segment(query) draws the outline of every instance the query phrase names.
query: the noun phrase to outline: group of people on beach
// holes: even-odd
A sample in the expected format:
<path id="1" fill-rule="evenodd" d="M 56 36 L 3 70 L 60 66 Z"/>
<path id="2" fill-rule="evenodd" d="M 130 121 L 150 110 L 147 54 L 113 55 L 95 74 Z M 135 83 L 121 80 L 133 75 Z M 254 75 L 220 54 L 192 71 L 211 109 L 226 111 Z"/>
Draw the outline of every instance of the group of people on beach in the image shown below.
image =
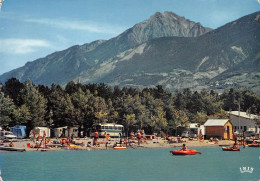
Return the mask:
<path id="1" fill-rule="evenodd" d="M 166 134 L 165 139 L 170 143 L 182 143 L 187 141 L 185 140 L 184 140 L 178 135 L 176 139 L 175 138 L 171 138 L 167 135 L 169 134 Z M 189 140 L 191 140 L 190 137 Z"/>
<path id="2" fill-rule="evenodd" d="M 138 131 L 136 135 L 132 132 L 130 133 L 130 137 L 128 138 L 121 139 L 123 138 L 121 138 L 119 143 L 117 142 L 114 143 L 113 147 L 115 147 L 119 145 L 122 147 L 123 146 L 132 146 L 132 143 L 134 143 L 134 140 L 137 140 L 138 144 L 139 145 L 146 142 L 146 138 L 145 135 L 144 130 L 140 130 L 142 131 Z M 97 146 L 98 147 L 100 143 L 104 143 L 102 142 L 98 142 L 99 137 L 99 133 L 96 131 L 93 136 L 93 146 Z M 111 139 L 110 135 L 105 132 L 102 136 L 105 140 L 105 142 L 106 148 L 109 143 L 110 145 L 110 142 L 109 142 Z"/>
<path id="3" fill-rule="evenodd" d="M 0 140 L 0 146 L 10 147 L 14 147 L 14 144 L 12 140 L 9 144 L 4 145 L 4 141 L 2 140 Z"/>
<path id="4" fill-rule="evenodd" d="M 58 140 L 58 144 L 59 143 L 62 145 L 66 145 L 67 143 L 67 145 L 71 144 L 75 144 L 75 140 L 73 136 L 65 138 L 61 139 L 63 140 Z"/>
<path id="5" fill-rule="evenodd" d="M 213 143 L 218 144 L 219 141 L 218 138 L 214 137 L 215 138 L 211 137 L 210 136 L 209 142 L 215 142 Z"/>

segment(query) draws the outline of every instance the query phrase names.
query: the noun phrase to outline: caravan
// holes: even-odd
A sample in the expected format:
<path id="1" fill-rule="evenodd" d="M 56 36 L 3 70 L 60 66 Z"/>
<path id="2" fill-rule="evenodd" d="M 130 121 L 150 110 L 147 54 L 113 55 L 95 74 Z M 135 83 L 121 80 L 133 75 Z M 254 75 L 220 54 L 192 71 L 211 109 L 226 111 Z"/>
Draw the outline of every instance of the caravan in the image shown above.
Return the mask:
<path id="1" fill-rule="evenodd" d="M 35 127 L 34 129 L 30 131 L 30 137 L 35 137 L 42 136 L 40 137 L 44 136 L 44 133 L 46 137 L 50 137 L 50 128 L 44 127 Z"/>
<path id="2" fill-rule="evenodd" d="M 66 126 L 62 127 L 54 128 L 54 133 L 55 137 L 69 137 L 73 135 L 75 137 L 79 136 L 78 135 L 78 128 L 76 127 L 71 127 Z"/>

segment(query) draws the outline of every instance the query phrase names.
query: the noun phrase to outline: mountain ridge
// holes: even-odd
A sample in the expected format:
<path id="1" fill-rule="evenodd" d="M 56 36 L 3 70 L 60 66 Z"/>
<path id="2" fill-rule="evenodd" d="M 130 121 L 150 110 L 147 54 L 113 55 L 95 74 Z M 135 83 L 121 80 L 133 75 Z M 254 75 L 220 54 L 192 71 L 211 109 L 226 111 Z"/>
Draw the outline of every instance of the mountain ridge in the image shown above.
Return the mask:
<path id="1" fill-rule="evenodd" d="M 57 52 L 27 64 L 25 66 L 0 76 L 0 82 L 13 75 L 19 79 L 24 81 L 28 76 L 37 84 L 42 84 L 49 85 L 53 83 L 65 84 L 71 80 L 79 80 L 83 83 L 104 82 L 112 85 L 147 86 L 153 86 L 158 84 L 162 84 L 172 90 L 181 88 L 190 87 L 195 89 L 209 87 L 205 84 L 211 84 L 225 77 L 230 77 L 229 70 L 245 72 L 247 71 L 241 67 L 242 63 L 247 68 L 249 67 L 257 73 L 259 65 L 260 50 L 259 49 L 259 29 L 260 13 L 258 12 L 242 17 L 215 30 L 208 29 L 203 27 L 198 23 L 193 22 L 170 12 L 159 13 L 157 12 L 148 19 L 133 26 L 116 37 L 109 40 L 100 40 L 79 46 L 74 46 L 60 52 Z M 228 72 L 223 77 L 221 77 L 223 72 Z M 175 27 L 177 22 L 178 28 Z"/>

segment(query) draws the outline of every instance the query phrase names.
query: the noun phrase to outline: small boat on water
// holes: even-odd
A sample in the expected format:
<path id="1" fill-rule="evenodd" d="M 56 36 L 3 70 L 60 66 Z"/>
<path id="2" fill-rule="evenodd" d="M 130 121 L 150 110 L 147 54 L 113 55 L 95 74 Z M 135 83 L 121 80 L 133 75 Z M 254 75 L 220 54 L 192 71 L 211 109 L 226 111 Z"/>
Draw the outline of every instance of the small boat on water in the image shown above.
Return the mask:
<path id="1" fill-rule="evenodd" d="M 0 146 L 0 150 L 9 151 L 15 151 L 20 152 L 24 152 L 27 151 L 23 148 L 10 147 Z"/>
<path id="2" fill-rule="evenodd" d="M 46 147 L 66 147 L 66 145 L 58 144 L 46 144 Z"/>
<path id="3" fill-rule="evenodd" d="M 231 147 L 233 145 L 229 144 L 224 144 L 226 145 L 219 145 L 219 147 Z"/>
<path id="4" fill-rule="evenodd" d="M 254 144 L 248 144 L 248 147 L 260 147 L 260 144 L 258 143 Z"/>
<path id="5" fill-rule="evenodd" d="M 126 149 L 126 147 L 122 146 L 115 146 L 117 147 L 113 147 L 113 149 Z"/>
<path id="6" fill-rule="evenodd" d="M 69 147 L 80 148 L 82 148 L 82 145 L 80 145 L 70 144 Z"/>
<path id="7" fill-rule="evenodd" d="M 197 150 L 192 149 L 189 149 L 185 150 L 177 150 L 169 151 L 174 155 L 191 155 L 200 154 L 202 153 L 197 151 Z"/>
<path id="8" fill-rule="evenodd" d="M 222 150 L 225 151 L 240 151 L 240 148 L 226 147 L 222 147 Z"/>

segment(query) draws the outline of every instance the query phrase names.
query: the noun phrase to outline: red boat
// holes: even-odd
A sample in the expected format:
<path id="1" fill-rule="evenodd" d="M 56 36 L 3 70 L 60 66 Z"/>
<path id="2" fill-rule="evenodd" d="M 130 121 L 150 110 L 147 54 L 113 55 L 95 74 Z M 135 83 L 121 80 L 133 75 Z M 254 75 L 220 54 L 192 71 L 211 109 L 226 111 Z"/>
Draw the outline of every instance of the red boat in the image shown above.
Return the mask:
<path id="1" fill-rule="evenodd" d="M 197 152 L 196 150 L 192 149 L 186 149 L 188 150 L 183 151 L 185 150 L 177 150 L 169 151 L 174 155 L 190 155 L 201 154 L 201 152 Z"/>
<path id="2" fill-rule="evenodd" d="M 222 147 L 222 150 L 225 151 L 240 151 L 240 148 L 226 147 Z"/>

